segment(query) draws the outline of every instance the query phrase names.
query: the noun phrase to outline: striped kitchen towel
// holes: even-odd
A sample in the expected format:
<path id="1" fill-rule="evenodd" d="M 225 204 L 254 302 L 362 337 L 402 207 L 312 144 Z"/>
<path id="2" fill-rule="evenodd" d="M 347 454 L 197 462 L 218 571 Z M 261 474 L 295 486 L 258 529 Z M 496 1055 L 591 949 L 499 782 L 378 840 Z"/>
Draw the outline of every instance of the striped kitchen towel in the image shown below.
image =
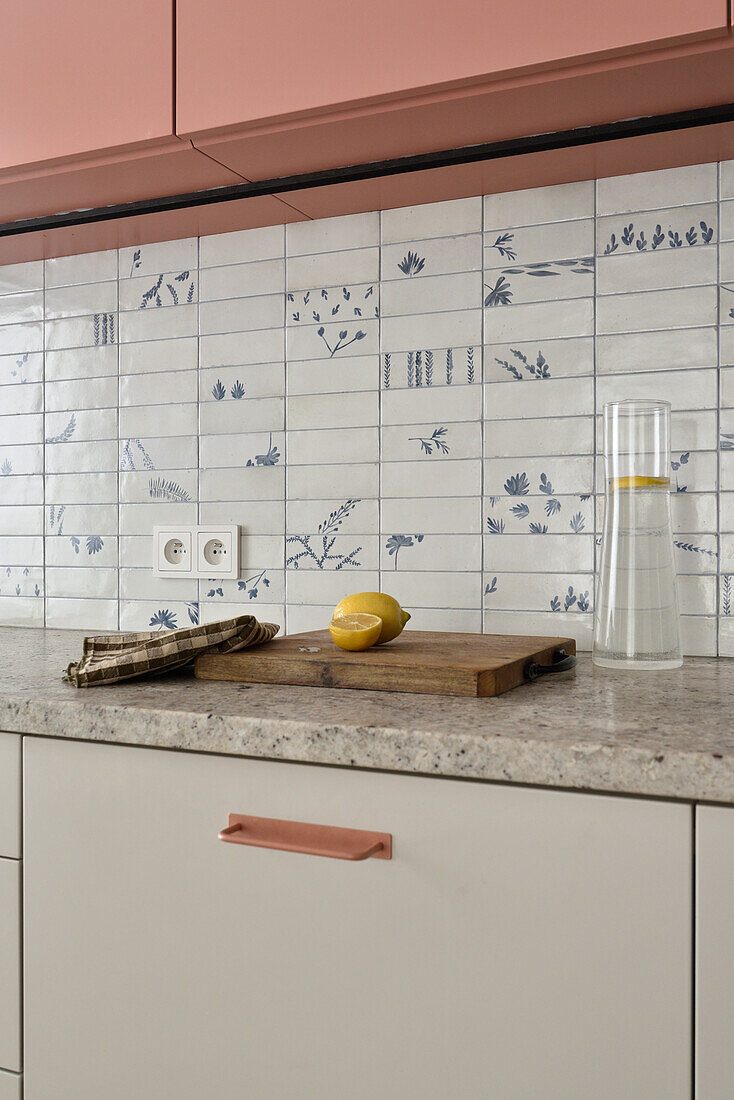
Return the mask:
<path id="1" fill-rule="evenodd" d="M 271 623 L 260 623 L 253 615 L 243 615 L 229 619 L 187 628 L 165 631 L 125 633 L 84 638 L 82 659 L 69 665 L 62 678 L 77 687 L 104 685 L 148 674 L 156 674 L 179 668 L 192 662 L 202 653 L 215 653 L 224 654 L 271 641 L 279 631 L 279 626 Z"/>

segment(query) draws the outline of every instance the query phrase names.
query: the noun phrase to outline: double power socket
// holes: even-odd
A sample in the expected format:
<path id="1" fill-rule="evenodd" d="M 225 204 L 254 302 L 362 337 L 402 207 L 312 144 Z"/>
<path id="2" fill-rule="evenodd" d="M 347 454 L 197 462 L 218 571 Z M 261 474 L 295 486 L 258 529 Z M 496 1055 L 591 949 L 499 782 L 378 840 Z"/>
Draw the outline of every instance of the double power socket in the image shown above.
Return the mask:
<path id="1" fill-rule="evenodd" d="M 240 526 L 236 524 L 219 526 L 197 525 L 164 526 L 154 527 L 154 575 L 161 577 L 179 576 L 193 578 L 220 579 L 236 579 L 239 575 Z"/>

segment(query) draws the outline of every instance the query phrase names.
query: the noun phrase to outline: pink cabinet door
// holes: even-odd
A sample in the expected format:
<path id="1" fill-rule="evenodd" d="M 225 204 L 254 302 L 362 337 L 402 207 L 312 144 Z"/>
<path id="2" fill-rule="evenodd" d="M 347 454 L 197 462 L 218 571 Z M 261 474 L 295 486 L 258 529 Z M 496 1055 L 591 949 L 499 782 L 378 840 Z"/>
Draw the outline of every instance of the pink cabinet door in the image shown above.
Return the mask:
<path id="1" fill-rule="evenodd" d="M 173 132 L 173 0 L 126 0 L 122 3 L 101 3 L 97 0 L 34 0 L 22 4 L 14 0 L 0 0 L 0 104 L 0 170 L 169 137 Z"/>
<path id="2" fill-rule="evenodd" d="M 620 0 L 601 3 L 588 0 L 459 0 L 373 0 L 369 3 L 322 0 L 317 4 L 294 0 L 269 0 L 256 6 L 237 0 L 177 0 L 177 132 L 186 136 L 222 127 L 238 126 L 300 113 L 320 112 L 332 105 L 398 98 L 443 84 L 464 84 L 501 75 L 556 68 L 576 61 L 724 35 L 727 30 L 727 0 Z"/>

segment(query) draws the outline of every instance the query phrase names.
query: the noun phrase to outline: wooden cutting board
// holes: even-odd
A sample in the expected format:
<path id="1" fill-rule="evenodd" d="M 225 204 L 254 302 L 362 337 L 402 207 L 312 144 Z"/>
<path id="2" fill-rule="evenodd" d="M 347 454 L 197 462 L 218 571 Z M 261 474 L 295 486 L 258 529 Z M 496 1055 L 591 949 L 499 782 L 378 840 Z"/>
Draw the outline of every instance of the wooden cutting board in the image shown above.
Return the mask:
<path id="1" fill-rule="evenodd" d="M 529 663 L 551 664 L 555 652 L 562 648 L 568 656 L 575 654 L 575 642 L 571 638 L 494 635 L 407 630 L 392 642 L 357 653 L 346 652 L 335 646 L 327 630 L 287 636 L 256 647 L 226 655 L 203 655 L 196 660 L 195 675 L 201 679 L 348 688 L 468 696 L 495 696 L 527 681 L 526 670 Z"/>

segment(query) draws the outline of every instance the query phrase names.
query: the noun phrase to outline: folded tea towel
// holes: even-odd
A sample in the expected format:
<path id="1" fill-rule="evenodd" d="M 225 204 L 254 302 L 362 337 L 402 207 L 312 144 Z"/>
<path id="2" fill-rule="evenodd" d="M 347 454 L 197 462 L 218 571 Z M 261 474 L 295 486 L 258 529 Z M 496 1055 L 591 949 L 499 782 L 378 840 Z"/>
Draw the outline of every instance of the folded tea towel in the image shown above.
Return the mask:
<path id="1" fill-rule="evenodd" d="M 164 672 L 187 665 L 203 653 L 227 653 L 270 641 L 278 632 L 280 626 L 270 623 L 260 623 L 253 615 L 243 615 L 229 619 L 187 628 L 165 631 L 125 633 L 84 638 L 82 661 L 70 663 L 62 678 L 77 687 L 86 687 L 109 684 L 147 674 Z"/>

